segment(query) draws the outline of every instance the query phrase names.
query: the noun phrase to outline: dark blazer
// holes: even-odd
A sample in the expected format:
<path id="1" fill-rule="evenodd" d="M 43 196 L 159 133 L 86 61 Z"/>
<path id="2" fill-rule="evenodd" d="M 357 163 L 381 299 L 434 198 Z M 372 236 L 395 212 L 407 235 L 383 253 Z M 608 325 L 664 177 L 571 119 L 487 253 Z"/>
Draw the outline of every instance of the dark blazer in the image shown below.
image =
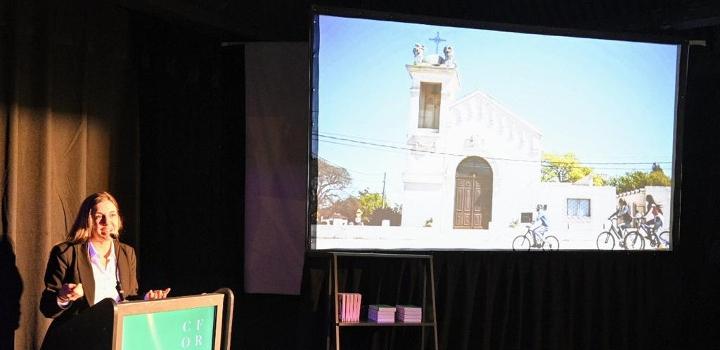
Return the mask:
<path id="1" fill-rule="evenodd" d="M 54 246 L 51 251 L 47 266 L 44 280 L 45 288 L 42 293 L 40 303 L 40 310 L 46 317 L 54 319 L 47 333 L 51 334 L 53 330 L 69 319 L 93 305 L 95 286 L 92 268 L 88 253 L 88 244 L 63 242 Z M 115 246 L 120 279 L 126 298 L 131 298 L 138 295 L 138 284 L 136 274 L 136 257 L 133 247 L 116 241 Z M 64 283 L 82 283 L 84 297 L 72 302 L 67 309 L 60 308 L 57 303 L 57 296 Z"/>

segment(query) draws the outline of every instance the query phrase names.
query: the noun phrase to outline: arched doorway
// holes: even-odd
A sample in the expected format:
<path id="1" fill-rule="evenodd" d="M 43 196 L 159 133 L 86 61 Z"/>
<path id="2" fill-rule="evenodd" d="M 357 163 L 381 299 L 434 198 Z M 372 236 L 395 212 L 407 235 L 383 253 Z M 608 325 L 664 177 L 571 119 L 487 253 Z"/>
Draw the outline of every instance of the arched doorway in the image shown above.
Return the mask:
<path id="1" fill-rule="evenodd" d="M 454 220 L 454 228 L 459 229 L 486 229 L 492 217 L 492 192 L 493 176 L 491 167 L 487 161 L 480 157 L 469 157 L 460 162 L 456 170 L 456 174 Z"/>

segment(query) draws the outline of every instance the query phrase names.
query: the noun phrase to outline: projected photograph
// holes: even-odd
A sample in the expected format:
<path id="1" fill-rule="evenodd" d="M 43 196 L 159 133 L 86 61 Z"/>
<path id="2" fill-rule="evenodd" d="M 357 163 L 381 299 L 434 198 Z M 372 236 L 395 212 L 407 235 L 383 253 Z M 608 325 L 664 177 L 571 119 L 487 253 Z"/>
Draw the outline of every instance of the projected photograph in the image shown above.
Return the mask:
<path id="1" fill-rule="evenodd" d="M 313 112 L 311 187 L 310 239 L 312 249 L 423 249 L 532 250 L 671 250 L 672 200 L 679 45 L 536 34 L 318 15 L 315 30 L 314 92 L 317 103 Z"/>

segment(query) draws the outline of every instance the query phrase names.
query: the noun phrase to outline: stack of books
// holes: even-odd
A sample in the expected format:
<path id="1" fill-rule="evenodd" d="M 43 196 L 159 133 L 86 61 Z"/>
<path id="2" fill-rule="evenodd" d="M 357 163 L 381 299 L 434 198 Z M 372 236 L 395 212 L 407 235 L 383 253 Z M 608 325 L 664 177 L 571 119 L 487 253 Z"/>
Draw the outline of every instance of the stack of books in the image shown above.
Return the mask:
<path id="1" fill-rule="evenodd" d="M 409 323 L 422 323 L 422 308 L 414 306 L 406 305 L 396 305 L 396 317 L 398 322 Z"/>
<path id="2" fill-rule="evenodd" d="M 340 322 L 359 322 L 360 316 L 360 312 L 361 300 L 362 298 L 360 293 L 338 293 L 338 314 Z"/>
<path id="3" fill-rule="evenodd" d="M 394 323 L 395 319 L 396 307 L 388 305 L 380 304 L 375 304 L 373 305 L 369 305 L 368 310 L 368 319 L 370 322 L 385 323 Z"/>

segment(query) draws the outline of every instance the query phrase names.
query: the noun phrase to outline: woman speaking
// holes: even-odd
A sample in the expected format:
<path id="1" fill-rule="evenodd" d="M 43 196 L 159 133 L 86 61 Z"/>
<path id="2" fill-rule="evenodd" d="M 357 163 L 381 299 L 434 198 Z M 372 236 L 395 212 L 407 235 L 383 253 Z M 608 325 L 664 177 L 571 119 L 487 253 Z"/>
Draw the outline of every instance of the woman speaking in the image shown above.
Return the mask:
<path id="1" fill-rule="evenodd" d="M 133 248 L 118 241 L 118 236 L 122 229 L 122 221 L 117 201 L 112 195 L 106 192 L 98 192 L 87 197 L 82 203 L 73 225 L 66 237 L 65 241 L 54 246 L 51 251 L 44 278 L 45 287 L 41 295 L 40 310 L 47 318 L 54 318 L 43 342 L 43 349 L 55 348 L 51 344 L 56 332 L 62 332 L 61 325 L 84 310 L 106 298 L 111 298 L 118 302 L 138 297 L 138 284 L 136 274 L 136 256 Z M 145 300 L 166 298 L 171 289 L 151 290 L 144 295 Z"/>

